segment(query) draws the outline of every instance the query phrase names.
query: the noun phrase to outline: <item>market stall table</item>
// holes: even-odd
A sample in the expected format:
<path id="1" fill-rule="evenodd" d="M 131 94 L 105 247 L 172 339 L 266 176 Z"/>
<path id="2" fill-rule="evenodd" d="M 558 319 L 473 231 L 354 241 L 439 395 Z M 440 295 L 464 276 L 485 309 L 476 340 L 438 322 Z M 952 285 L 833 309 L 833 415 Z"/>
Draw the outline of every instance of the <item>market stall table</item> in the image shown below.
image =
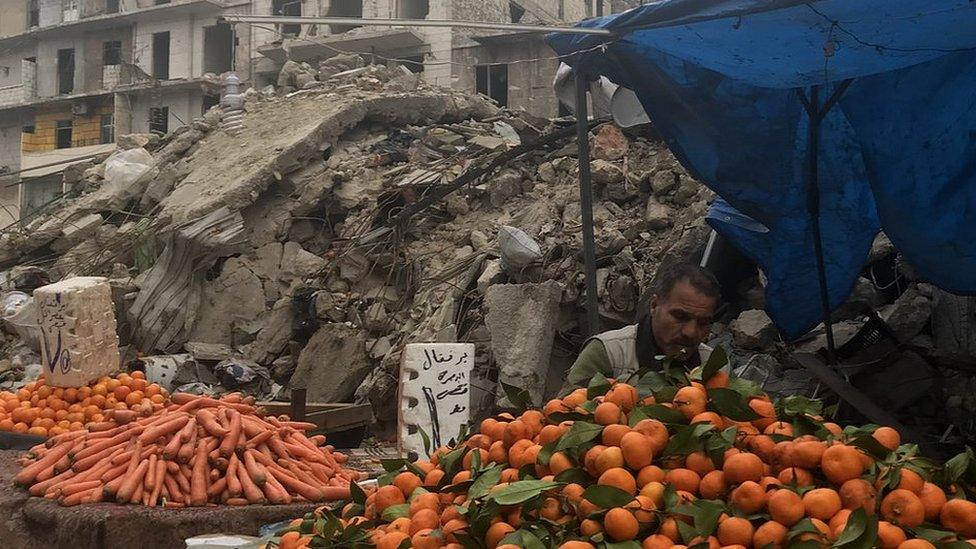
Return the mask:
<path id="1" fill-rule="evenodd" d="M 121 505 L 104 503 L 62 507 L 52 501 L 29 496 L 25 490 L 13 485 L 13 477 L 20 468 L 15 462 L 24 452 L 3 449 L 0 453 L 0 539 L 3 547 L 22 549 L 65 547 L 76 549 L 93 549 L 147 546 L 156 549 L 184 549 L 186 538 L 209 533 L 231 533 L 256 536 L 261 526 L 291 519 L 313 510 L 322 504 L 318 503 L 284 505 L 220 506 L 180 509 L 151 508 L 134 505 Z"/>

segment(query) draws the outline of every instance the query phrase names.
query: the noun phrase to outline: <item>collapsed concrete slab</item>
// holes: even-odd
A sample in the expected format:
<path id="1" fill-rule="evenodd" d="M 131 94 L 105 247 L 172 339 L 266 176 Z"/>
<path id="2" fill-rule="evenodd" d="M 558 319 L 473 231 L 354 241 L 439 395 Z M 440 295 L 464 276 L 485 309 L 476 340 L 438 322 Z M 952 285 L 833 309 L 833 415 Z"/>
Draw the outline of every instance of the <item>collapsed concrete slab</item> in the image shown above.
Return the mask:
<path id="1" fill-rule="evenodd" d="M 367 335 L 365 331 L 341 323 L 325 324 L 315 333 L 299 356 L 297 369 L 289 382 L 292 388 L 305 388 L 308 401 L 319 402 L 347 402 L 351 400 L 357 389 L 374 367 L 367 354 L 366 347 Z"/>

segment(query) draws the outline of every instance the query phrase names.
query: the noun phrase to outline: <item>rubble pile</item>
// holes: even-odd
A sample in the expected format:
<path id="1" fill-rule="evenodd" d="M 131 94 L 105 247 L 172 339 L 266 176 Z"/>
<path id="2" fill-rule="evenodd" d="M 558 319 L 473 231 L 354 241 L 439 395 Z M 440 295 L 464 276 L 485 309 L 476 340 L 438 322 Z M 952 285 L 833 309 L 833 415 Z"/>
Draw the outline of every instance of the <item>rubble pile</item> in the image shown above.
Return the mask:
<path id="1" fill-rule="evenodd" d="M 31 290 L 15 280 L 37 270 L 52 281 L 76 275 L 109 277 L 123 344 L 148 370 L 167 370 L 172 390 L 203 392 L 225 389 L 287 399 L 292 388 L 305 389 L 311 402 L 365 401 L 373 405 L 377 434 L 390 433 L 395 417 L 400 350 L 411 341 L 460 341 L 478 344 L 473 398 L 485 409 L 494 405 L 498 379 L 528 388 L 537 399 L 556 394 L 582 340 L 583 287 L 581 224 L 575 136 L 571 121 L 549 120 L 497 107 L 486 98 L 429 86 L 407 70 L 367 64 L 357 56 L 339 56 L 317 67 L 289 62 L 282 68 L 278 89 L 246 90 L 243 127 L 237 136 L 222 132 L 218 108 L 165 136 L 131 135 L 120 138 L 120 151 L 103 161 L 65 171 L 68 195 L 19 227 L 0 235 L 0 267 L 9 269 L 5 289 Z M 691 177 L 649 127 L 622 131 L 610 123 L 594 123 L 590 137 L 600 312 L 606 328 L 633 322 L 644 309 L 655 274 L 662 265 L 690 259 L 704 248 L 710 231 L 704 221 L 713 194 Z M 889 243 L 872 251 L 873 280 L 864 278 L 841 316 L 853 336 L 873 306 L 891 326 L 901 347 L 910 346 L 936 377 L 971 353 L 976 341 L 961 315 L 972 302 L 941 293 L 914 280 Z M 766 383 L 771 392 L 788 385 L 815 391 L 815 385 L 795 364 L 762 309 L 761 277 L 751 276 L 715 329 L 715 343 L 733 351 L 739 374 Z M 12 319 L 20 309 L 5 306 L 9 361 L 0 366 L 28 368 L 36 362 Z M 967 393 L 958 395 L 960 409 L 976 406 Z M 820 339 L 800 343 L 816 350 Z"/>

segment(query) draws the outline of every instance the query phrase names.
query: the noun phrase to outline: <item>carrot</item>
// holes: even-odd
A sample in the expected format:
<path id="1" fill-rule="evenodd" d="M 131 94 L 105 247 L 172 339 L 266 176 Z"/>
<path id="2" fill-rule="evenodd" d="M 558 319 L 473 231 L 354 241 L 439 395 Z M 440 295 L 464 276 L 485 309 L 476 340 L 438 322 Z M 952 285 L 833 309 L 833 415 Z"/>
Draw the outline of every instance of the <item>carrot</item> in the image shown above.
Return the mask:
<path id="1" fill-rule="evenodd" d="M 230 415 L 228 433 L 224 438 L 218 448 L 220 455 L 226 458 L 230 456 L 235 450 L 242 433 L 241 414 L 235 411 L 231 411 Z"/>
<path id="2" fill-rule="evenodd" d="M 287 422 L 282 422 L 282 425 L 288 427 L 302 431 L 313 430 L 318 428 L 317 424 L 307 422 L 289 421 Z"/>
<path id="3" fill-rule="evenodd" d="M 148 471 L 146 476 L 145 485 L 146 490 L 152 492 L 155 488 L 155 479 L 157 467 L 157 461 L 158 459 L 156 454 L 149 455 L 149 460 Z"/>
<path id="4" fill-rule="evenodd" d="M 333 457 L 337 463 L 342 464 L 346 463 L 348 460 L 348 456 L 342 453 L 338 452 L 334 452 Z"/>
<path id="5" fill-rule="evenodd" d="M 185 507 L 185 503 L 173 501 L 167 501 L 164 505 L 165 508 L 183 508 Z"/>
<path id="6" fill-rule="evenodd" d="M 136 431 L 139 427 L 135 427 L 120 433 L 110 438 L 100 440 L 76 453 L 74 457 L 76 462 L 101 452 L 107 449 L 118 446 L 126 442 L 136 435 Z"/>
<path id="7" fill-rule="evenodd" d="M 192 402 L 201 398 L 199 395 L 195 395 L 188 393 L 174 393 L 170 395 L 170 400 L 173 404 L 182 405 Z"/>
<path id="8" fill-rule="evenodd" d="M 43 481 L 52 478 L 57 475 L 56 468 L 58 464 L 54 464 L 45 468 L 39 473 L 37 475 L 34 480 L 37 482 Z M 67 456 L 63 456 L 62 460 L 68 460 Z"/>
<path id="9" fill-rule="evenodd" d="M 312 471 L 312 474 L 319 480 L 326 483 L 332 478 L 333 472 L 331 468 L 322 464 L 318 463 L 311 463 L 309 465 Z"/>
<path id="10" fill-rule="evenodd" d="M 108 431 L 116 426 L 116 423 L 109 421 L 104 421 L 100 422 L 95 422 L 89 423 L 84 427 L 90 432 L 101 432 Z"/>
<path id="11" fill-rule="evenodd" d="M 86 433 L 82 430 L 77 431 L 69 431 L 52 437 L 46 440 L 44 443 L 37 445 L 29 450 L 30 453 L 36 453 L 43 449 L 48 449 L 65 441 L 77 439 L 84 436 Z"/>
<path id="12" fill-rule="evenodd" d="M 231 454 L 226 472 L 227 486 L 227 490 L 231 497 L 239 497 L 242 493 L 242 487 L 236 473 L 240 466 L 240 463 L 236 454 Z"/>
<path id="13" fill-rule="evenodd" d="M 91 490 L 88 495 L 84 500 L 87 503 L 97 503 L 103 501 L 104 495 L 104 491 L 100 488 L 96 488 Z"/>
<path id="14" fill-rule="evenodd" d="M 115 422 L 121 425 L 125 425 L 137 419 L 140 415 L 136 412 L 131 410 L 117 410 L 110 410 L 106 413 L 106 417 L 110 420 Z"/>
<path id="15" fill-rule="evenodd" d="M 183 405 L 176 409 L 175 411 L 190 412 L 204 408 L 211 408 L 220 407 L 220 402 L 209 397 L 201 397 Z"/>
<path id="16" fill-rule="evenodd" d="M 66 486 L 60 490 L 61 496 L 65 497 L 81 491 L 89 492 L 94 488 L 103 486 L 100 480 L 92 480 L 71 484 Z"/>
<path id="17" fill-rule="evenodd" d="M 177 455 L 177 460 L 181 463 L 187 463 L 191 458 L 196 447 L 197 438 L 197 432 L 193 431 L 191 435 L 191 439 L 181 447 Z"/>
<path id="18" fill-rule="evenodd" d="M 351 490 L 349 486 L 339 487 L 330 486 L 322 488 L 323 501 L 336 501 L 349 499 L 351 496 Z"/>
<path id="19" fill-rule="evenodd" d="M 253 437 L 249 438 L 246 444 L 246 449 L 256 448 L 258 446 L 264 443 L 274 435 L 274 432 L 270 430 L 266 430 L 261 432 Z"/>
<path id="20" fill-rule="evenodd" d="M 138 440 L 144 443 L 153 442 L 164 436 L 176 433 L 185 427 L 190 417 L 185 415 L 180 415 L 167 422 L 155 425 L 147 429 L 139 436 Z"/>
<path id="21" fill-rule="evenodd" d="M 224 476 L 221 474 L 221 470 L 214 468 L 209 471 L 209 473 L 208 477 L 212 483 L 214 481 Z"/>
<path id="22" fill-rule="evenodd" d="M 196 419 L 198 424 L 203 427 L 205 431 L 214 436 L 221 438 L 227 436 L 227 430 L 222 427 L 212 413 L 207 410 L 200 410 L 196 412 Z"/>
<path id="23" fill-rule="evenodd" d="M 207 487 L 208 483 L 207 472 L 207 443 L 201 440 L 198 444 L 190 480 L 190 497 L 189 502 L 191 506 L 201 506 L 206 504 L 207 500 Z"/>
<path id="24" fill-rule="evenodd" d="M 326 441 L 326 435 L 316 435 L 311 437 L 308 437 L 309 441 L 313 443 L 316 447 L 320 447 L 324 445 Z"/>
<path id="25" fill-rule="evenodd" d="M 225 503 L 232 506 L 241 506 L 248 505 L 249 501 L 244 498 L 240 498 L 234 497 L 232 498 L 228 498 Z"/>
<path id="26" fill-rule="evenodd" d="M 326 463 L 326 459 L 322 452 L 317 450 L 312 450 L 302 445 L 296 444 L 289 442 L 282 442 L 286 450 L 289 455 L 307 461 Z"/>
<path id="27" fill-rule="evenodd" d="M 290 491 L 299 495 L 310 501 L 321 501 L 324 496 L 321 489 L 310 485 L 293 477 L 284 470 L 278 467 L 269 467 L 267 470 L 269 474 L 274 476 L 278 481 Z"/>
<path id="28" fill-rule="evenodd" d="M 167 495 L 167 501 L 171 500 L 176 501 L 183 501 L 182 492 L 178 483 L 174 476 L 168 472 L 164 477 L 163 481 Z"/>
<path id="29" fill-rule="evenodd" d="M 139 480 L 139 481 L 133 493 L 129 502 L 137 504 L 141 503 L 143 499 L 145 491 L 145 487 L 144 478 Z"/>
<path id="30" fill-rule="evenodd" d="M 26 467 L 17 474 L 14 478 L 14 483 L 24 486 L 28 486 L 32 484 L 37 475 L 46 468 L 55 464 L 72 449 L 70 444 L 61 444 L 51 449 L 42 457 L 32 464 Z"/>
<path id="31" fill-rule="evenodd" d="M 251 479 L 247 472 L 238 467 L 236 473 L 241 484 L 245 498 L 251 503 L 265 503 L 265 497 L 261 490 Z"/>
<path id="32" fill-rule="evenodd" d="M 131 500 L 133 495 L 143 479 L 148 468 L 148 461 L 143 461 L 132 471 L 128 471 L 122 476 L 123 480 L 115 494 L 115 500 L 119 503 L 125 503 Z"/>
<path id="33" fill-rule="evenodd" d="M 128 469 L 128 464 L 126 463 L 112 467 L 111 464 L 108 469 L 107 469 L 101 474 L 100 479 L 104 482 L 102 483 L 107 483 L 121 475 Z"/>
<path id="34" fill-rule="evenodd" d="M 267 482 L 263 488 L 268 498 L 269 502 L 277 504 L 290 504 L 293 498 L 288 492 L 274 477 L 269 475 Z"/>
<path id="35" fill-rule="evenodd" d="M 128 477 L 127 471 L 123 469 L 117 476 L 109 481 L 104 483 L 103 490 L 106 496 L 113 497 L 117 494 L 123 483 Z"/>
<path id="36" fill-rule="evenodd" d="M 257 486 L 263 486 L 267 479 L 267 472 L 264 466 L 257 463 L 254 451 L 245 451 L 244 456 L 244 463 L 247 475 Z"/>
<path id="37" fill-rule="evenodd" d="M 43 496 L 47 489 L 52 486 L 60 483 L 69 480 L 77 474 L 70 469 L 60 474 L 45 481 L 33 484 L 29 489 L 30 495 L 37 497 Z"/>
<path id="38" fill-rule="evenodd" d="M 224 491 L 227 485 L 227 477 L 221 477 L 211 484 L 207 490 L 207 495 L 209 499 L 217 497 L 220 493 Z"/>
<path id="39" fill-rule="evenodd" d="M 178 434 L 178 438 L 183 442 L 187 442 L 191 439 L 191 435 L 196 432 L 197 424 L 195 417 L 191 416 L 188 421 L 186 425 L 180 430 Z"/>
<path id="40" fill-rule="evenodd" d="M 167 459 L 172 459 L 176 457 L 178 453 L 180 448 L 185 441 L 182 441 L 178 433 L 177 435 L 172 436 L 168 443 L 164 446 L 163 453 L 163 457 Z"/>
<path id="41" fill-rule="evenodd" d="M 73 506 L 82 503 L 91 496 L 91 490 L 85 492 L 78 492 L 64 497 L 59 500 L 59 504 L 63 506 Z"/>

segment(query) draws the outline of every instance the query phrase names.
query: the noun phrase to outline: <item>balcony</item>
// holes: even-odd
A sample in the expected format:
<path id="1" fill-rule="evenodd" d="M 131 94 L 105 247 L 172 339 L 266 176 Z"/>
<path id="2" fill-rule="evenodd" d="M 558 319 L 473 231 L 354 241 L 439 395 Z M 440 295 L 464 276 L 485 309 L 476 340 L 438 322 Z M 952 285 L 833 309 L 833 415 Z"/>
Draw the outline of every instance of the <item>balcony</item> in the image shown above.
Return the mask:
<path id="1" fill-rule="evenodd" d="M 0 108 L 15 106 L 31 102 L 36 98 L 36 63 L 22 59 L 21 84 L 0 87 Z"/>

